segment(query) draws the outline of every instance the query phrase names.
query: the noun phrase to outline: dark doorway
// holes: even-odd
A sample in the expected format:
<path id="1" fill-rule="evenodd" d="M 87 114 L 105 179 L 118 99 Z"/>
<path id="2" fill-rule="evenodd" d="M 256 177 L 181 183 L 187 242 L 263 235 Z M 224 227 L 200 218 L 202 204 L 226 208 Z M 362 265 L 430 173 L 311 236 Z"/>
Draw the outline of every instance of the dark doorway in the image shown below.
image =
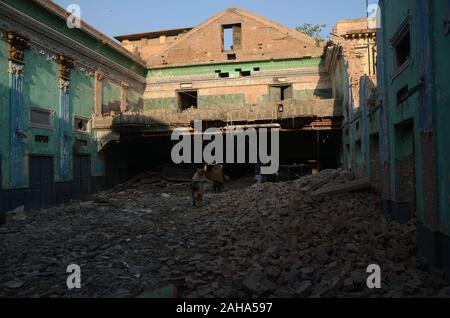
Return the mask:
<path id="1" fill-rule="evenodd" d="M 191 108 L 197 109 L 198 107 L 198 95 L 197 91 L 185 91 L 181 92 L 178 92 L 179 106 L 180 111 L 184 111 Z"/>
<path id="2" fill-rule="evenodd" d="M 83 198 L 87 196 L 91 193 L 91 160 L 89 155 L 74 155 L 74 188 L 75 192 L 74 194 L 76 198 Z"/>
<path id="3" fill-rule="evenodd" d="M 397 215 L 396 218 L 402 223 L 406 223 L 415 215 L 416 201 L 416 184 L 415 161 L 415 150 L 414 127 L 413 119 L 411 119 L 395 125 L 395 202 L 397 206 L 396 211 Z"/>
<path id="4" fill-rule="evenodd" d="M 29 160 L 29 170 L 30 188 L 30 192 L 29 201 L 31 209 L 47 207 L 51 206 L 54 202 L 54 177 L 53 158 L 45 156 L 31 156 Z"/>

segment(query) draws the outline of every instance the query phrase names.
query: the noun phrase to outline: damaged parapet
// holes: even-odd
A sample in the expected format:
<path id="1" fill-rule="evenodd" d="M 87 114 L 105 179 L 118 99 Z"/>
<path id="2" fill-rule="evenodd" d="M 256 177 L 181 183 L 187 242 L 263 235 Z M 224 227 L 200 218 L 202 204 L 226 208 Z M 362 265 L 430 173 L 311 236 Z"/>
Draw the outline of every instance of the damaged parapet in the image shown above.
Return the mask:
<path id="1" fill-rule="evenodd" d="M 213 109 L 209 108 L 203 109 L 192 109 L 182 112 L 167 110 L 163 110 L 147 111 L 140 115 L 124 114 L 115 117 L 111 123 L 112 127 L 117 128 L 123 126 L 143 126 L 149 130 L 155 129 L 157 130 L 164 126 L 171 130 L 174 127 L 187 127 L 191 126 L 192 122 L 200 119 L 207 122 L 221 122 L 227 125 L 233 125 L 234 123 L 273 122 L 278 122 L 286 119 L 307 118 L 332 118 L 338 116 L 335 106 L 335 99 L 330 99 L 322 100 L 316 99 L 307 101 L 286 101 L 279 103 L 271 103 L 260 105 L 222 106 Z"/>

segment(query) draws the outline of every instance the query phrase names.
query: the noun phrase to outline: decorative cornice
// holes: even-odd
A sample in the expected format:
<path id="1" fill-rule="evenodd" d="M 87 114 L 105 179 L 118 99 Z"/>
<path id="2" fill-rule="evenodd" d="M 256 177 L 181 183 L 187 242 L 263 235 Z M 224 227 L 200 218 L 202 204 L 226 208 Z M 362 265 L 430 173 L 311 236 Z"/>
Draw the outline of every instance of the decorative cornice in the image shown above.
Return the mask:
<path id="1" fill-rule="evenodd" d="M 95 74 L 95 78 L 97 81 L 101 81 L 105 79 L 105 74 L 100 71 L 96 71 Z"/>
<path id="2" fill-rule="evenodd" d="M 73 58 L 65 56 L 60 54 L 58 58 L 59 65 L 60 77 L 61 79 L 69 81 L 70 79 L 70 73 L 73 68 L 74 68 L 75 64 L 75 62 Z"/>
<path id="3" fill-rule="evenodd" d="M 19 64 L 24 64 L 24 56 L 25 50 L 29 49 L 30 47 L 30 40 L 16 33 L 11 31 L 7 31 L 7 41 L 9 45 L 9 57 L 8 55 L 9 60 Z"/>
<path id="4" fill-rule="evenodd" d="M 78 65 L 88 70 L 96 71 L 100 69 L 112 79 L 120 84 L 121 81 L 130 81 L 130 86 L 139 91 L 144 90 L 145 86 L 145 77 L 144 77 L 109 59 L 97 52 L 38 21 L 0 1 L 0 18 L 2 21 L 2 27 L 9 30 L 13 30 L 30 39 L 31 43 L 40 49 L 44 48 L 56 53 L 57 55 L 61 54 L 73 57 Z"/>
<path id="5" fill-rule="evenodd" d="M 23 63 L 18 63 L 14 61 L 10 60 L 12 61 L 9 61 L 9 68 L 8 70 L 10 74 L 18 77 L 22 77 L 23 73 L 24 65 Z"/>
<path id="6" fill-rule="evenodd" d="M 60 89 L 62 89 L 66 94 L 69 91 L 70 87 L 70 81 L 68 79 L 60 78 Z"/>
<path id="7" fill-rule="evenodd" d="M 346 34 L 343 35 L 343 38 L 347 40 L 357 39 L 376 38 L 376 29 L 368 29 L 364 30 L 357 30 L 351 31 Z"/>

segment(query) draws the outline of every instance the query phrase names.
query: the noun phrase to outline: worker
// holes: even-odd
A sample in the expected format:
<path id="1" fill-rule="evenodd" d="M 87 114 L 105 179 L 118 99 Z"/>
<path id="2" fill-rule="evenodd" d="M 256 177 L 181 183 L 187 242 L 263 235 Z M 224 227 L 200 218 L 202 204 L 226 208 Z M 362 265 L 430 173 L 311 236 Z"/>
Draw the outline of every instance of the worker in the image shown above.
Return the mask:
<path id="1" fill-rule="evenodd" d="M 201 207 L 203 204 L 203 198 L 205 191 L 205 184 L 208 183 L 212 183 L 212 182 L 208 180 L 205 174 L 205 170 L 203 169 L 198 169 L 192 179 L 191 189 L 192 189 L 193 206 L 196 208 Z"/>
<path id="2" fill-rule="evenodd" d="M 214 192 L 217 193 L 223 190 L 224 188 L 224 176 L 223 165 L 219 164 L 214 164 L 211 170 L 211 175 L 210 179 L 213 183 L 214 187 Z"/>

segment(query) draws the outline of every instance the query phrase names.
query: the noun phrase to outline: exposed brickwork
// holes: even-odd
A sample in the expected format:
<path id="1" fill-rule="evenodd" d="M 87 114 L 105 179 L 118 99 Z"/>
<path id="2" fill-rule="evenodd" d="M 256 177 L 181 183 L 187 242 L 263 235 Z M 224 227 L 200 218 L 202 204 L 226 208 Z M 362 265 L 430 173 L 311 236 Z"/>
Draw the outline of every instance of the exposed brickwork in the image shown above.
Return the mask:
<path id="1" fill-rule="evenodd" d="M 382 165 L 381 173 L 381 177 L 382 183 L 381 181 L 382 189 L 382 198 L 386 200 L 388 200 L 392 199 L 391 195 L 390 186 L 390 181 L 389 164 L 390 163 L 386 162 Z"/>
<path id="2" fill-rule="evenodd" d="M 370 175 L 373 188 L 379 191 L 381 191 L 381 175 L 380 156 L 380 152 L 378 140 L 375 141 L 374 139 L 379 137 L 377 136 L 371 138 L 370 149 L 370 167 L 371 175 Z"/>
<path id="3" fill-rule="evenodd" d="M 148 89 L 144 96 L 145 100 L 168 98 L 177 98 L 177 90 L 184 81 L 188 80 L 192 85 L 192 90 L 196 90 L 201 99 L 200 104 L 210 96 L 235 95 L 244 95 L 244 104 L 256 104 L 267 103 L 269 100 L 269 86 L 278 84 L 274 80 L 273 72 L 266 72 L 262 71 L 250 77 L 230 78 L 225 79 L 208 77 L 202 78 L 198 78 L 194 77 L 190 79 L 183 77 L 159 78 L 149 78 L 148 83 Z M 292 84 L 293 93 L 292 100 L 320 99 L 328 91 L 331 99 L 331 89 L 329 81 L 329 76 L 321 73 L 319 69 L 312 69 L 304 74 L 299 74 L 301 71 L 290 73 L 286 72 L 284 76 L 286 79 L 286 84 Z M 336 109 L 336 114 L 340 115 L 340 109 Z M 213 102 L 208 106 L 216 106 Z M 158 89 L 151 89 L 157 85 Z"/>
<path id="4" fill-rule="evenodd" d="M 212 17 L 185 35 L 165 39 L 170 43 L 160 43 L 160 39 L 143 39 L 136 45 L 132 45 L 128 42 L 124 43 L 125 47 L 141 55 L 150 67 L 161 66 L 186 65 L 220 63 L 229 61 L 228 54 L 236 54 L 236 61 L 245 61 L 275 59 L 294 58 L 308 56 L 317 57 L 322 55 L 324 48 L 319 46 L 313 38 L 242 9 L 231 8 Z M 224 52 L 223 31 L 222 26 L 231 24 L 241 24 L 242 36 L 242 48 Z"/>
<path id="5" fill-rule="evenodd" d="M 414 153 L 413 153 L 406 157 L 401 160 L 397 160 L 395 170 L 396 175 L 395 196 L 395 201 L 399 203 L 411 203 L 415 202 L 415 157 Z"/>
<path id="6" fill-rule="evenodd" d="M 129 36 L 133 38 L 129 40 L 120 37 L 119 39 L 124 47 L 131 52 L 139 56 L 143 59 L 149 64 L 153 61 L 160 58 L 162 53 L 166 50 L 169 45 L 178 40 L 187 33 L 190 29 L 180 29 L 179 34 L 173 35 L 173 30 L 168 30 L 165 32 L 156 32 L 160 34 L 158 35 L 154 33 L 144 34 L 143 33 L 142 38 L 137 38 L 134 36 Z"/>
<path id="7" fill-rule="evenodd" d="M 436 176 L 436 166 L 437 164 L 435 147 L 433 133 L 421 135 L 420 140 L 422 151 L 422 169 L 423 191 L 424 208 L 425 224 L 433 229 L 437 229 L 439 221 L 437 213 L 436 200 L 437 200 L 436 193 L 436 187 L 437 183 Z"/>
<path id="8" fill-rule="evenodd" d="M 359 100 L 360 78 L 365 75 L 371 76 L 375 75 L 376 44 L 375 31 L 372 27 L 373 25 L 372 20 L 362 19 L 355 19 L 351 20 L 342 20 L 337 23 L 333 29 L 331 41 L 327 50 L 327 59 L 332 59 L 326 63 L 330 65 L 330 71 L 334 73 L 334 68 L 337 63 L 332 61 L 333 58 L 340 58 L 340 55 L 344 56 L 347 75 L 351 82 L 352 88 L 352 100 L 349 106 L 353 106 L 358 109 L 360 105 Z M 337 48 L 339 48 L 339 53 L 333 52 Z"/>

